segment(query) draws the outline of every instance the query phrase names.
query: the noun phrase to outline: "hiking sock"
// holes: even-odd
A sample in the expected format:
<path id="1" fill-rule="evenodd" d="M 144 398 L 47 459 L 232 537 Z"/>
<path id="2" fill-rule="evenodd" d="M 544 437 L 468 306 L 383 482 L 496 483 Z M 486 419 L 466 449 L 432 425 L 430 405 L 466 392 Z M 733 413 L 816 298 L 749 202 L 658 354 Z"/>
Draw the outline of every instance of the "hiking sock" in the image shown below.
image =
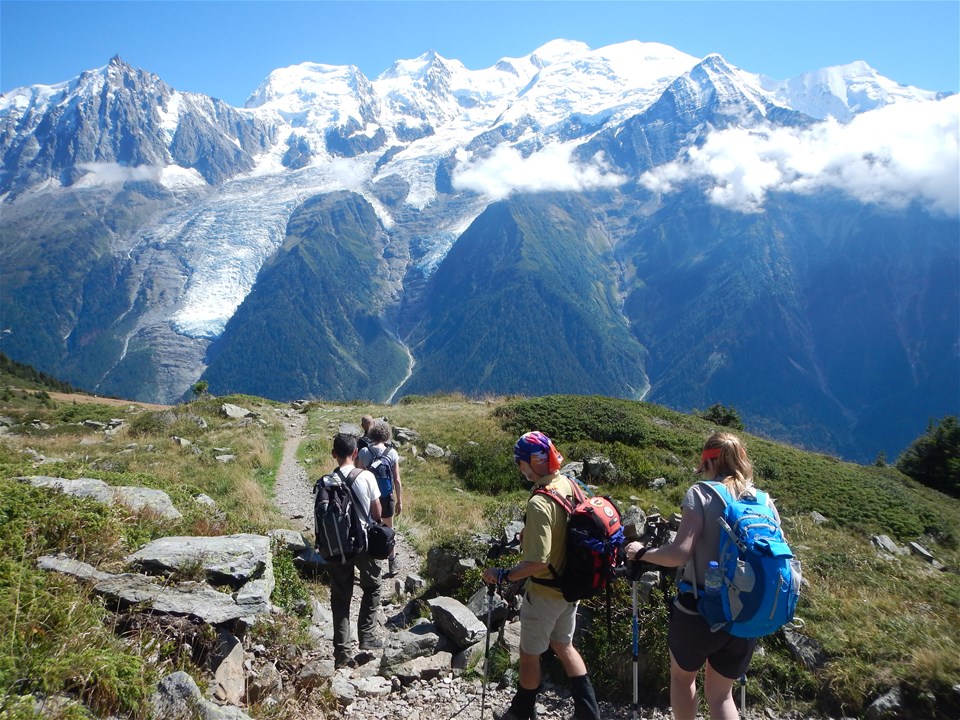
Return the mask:
<path id="1" fill-rule="evenodd" d="M 569 678 L 571 685 L 571 692 L 574 703 L 574 720 L 600 720 L 599 709 L 594 690 L 588 674 L 580 676 Z"/>

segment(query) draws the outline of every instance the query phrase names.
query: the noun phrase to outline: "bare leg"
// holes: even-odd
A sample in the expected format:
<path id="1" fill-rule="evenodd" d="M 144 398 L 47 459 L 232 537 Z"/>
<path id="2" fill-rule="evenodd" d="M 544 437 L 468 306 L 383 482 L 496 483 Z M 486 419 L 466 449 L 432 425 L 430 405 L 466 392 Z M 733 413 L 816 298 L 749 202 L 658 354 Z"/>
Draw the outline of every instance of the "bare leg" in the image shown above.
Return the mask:
<path id="1" fill-rule="evenodd" d="M 678 665 L 671 650 L 670 654 L 671 672 L 670 699 L 675 720 L 695 720 L 697 709 L 696 685 L 697 671 L 690 672 L 683 669 Z"/>
<path id="2" fill-rule="evenodd" d="M 550 645 L 557 657 L 561 662 L 568 677 L 578 677 L 587 674 L 587 670 L 584 662 L 581 656 L 572 644 L 562 644 L 551 641 Z"/>
<path id="3" fill-rule="evenodd" d="M 739 714 L 732 696 L 732 689 L 736 680 L 724 677 L 711 667 L 707 660 L 705 676 L 704 694 L 708 704 L 712 720 L 738 720 Z"/>
<path id="4" fill-rule="evenodd" d="M 540 684 L 541 675 L 540 668 L 540 656 L 527 654 L 520 650 L 519 675 L 519 685 L 523 688 L 530 690 L 534 690 L 538 688 Z"/>

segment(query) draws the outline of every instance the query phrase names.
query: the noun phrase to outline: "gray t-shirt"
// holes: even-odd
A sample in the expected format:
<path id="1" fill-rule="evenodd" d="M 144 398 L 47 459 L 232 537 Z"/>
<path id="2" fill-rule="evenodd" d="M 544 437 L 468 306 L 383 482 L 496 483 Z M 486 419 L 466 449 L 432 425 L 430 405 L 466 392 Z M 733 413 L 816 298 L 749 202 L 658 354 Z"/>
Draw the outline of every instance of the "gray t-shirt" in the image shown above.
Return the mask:
<path id="1" fill-rule="evenodd" d="M 389 463 L 395 479 L 396 473 L 395 469 L 399 460 L 399 455 L 396 449 L 391 447 L 384 449 L 380 447 L 375 448 L 371 446 L 367 448 L 362 448 L 359 452 L 358 459 L 365 468 L 369 468 L 377 455 L 384 457 Z M 396 492 L 396 486 L 394 486 L 394 492 Z"/>
<path id="2" fill-rule="evenodd" d="M 706 569 L 710 560 L 718 560 L 719 554 L 720 528 L 718 521 L 723 513 L 725 505 L 721 498 L 702 482 L 697 482 L 689 488 L 680 507 L 699 513 L 703 518 L 703 526 L 692 555 L 677 577 L 677 583 L 686 578 L 699 588 L 703 588 Z M 768 495 L 767 503 L 779 520 L 779 516 L 772 500 Z M 751 485 L 746 492 L 750 493 L 755 490 Z"/>

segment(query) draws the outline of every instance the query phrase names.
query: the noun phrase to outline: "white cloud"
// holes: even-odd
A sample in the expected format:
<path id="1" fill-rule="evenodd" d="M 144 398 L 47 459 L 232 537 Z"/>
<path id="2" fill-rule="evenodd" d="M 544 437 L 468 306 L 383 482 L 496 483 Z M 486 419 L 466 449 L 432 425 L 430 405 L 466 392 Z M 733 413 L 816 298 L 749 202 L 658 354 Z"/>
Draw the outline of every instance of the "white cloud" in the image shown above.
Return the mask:
<path id="1" fill-rule="evenodd" d="M 468 153 L 461 153 L 458 158 L 460 162 L 453 172 L 452 183 L 456 189 L 477 191 L 496 200 L 503 199 L 513 192 L 579 191 L 618 186 L 627 179 L 612 172 L 597 159 L 587 164 L 576 163 L 571 157 L 574 145 L 551 145 L 525 158 L 513 147 L 500 145 L 488 157 L 475 159 Z"/>
<path id="2" fill-rule="evenodd" d="M 87 173 L 74 184 L 75 187 L 85 187 L 116 184 L 132 181 L 157 181 L 161 180 L 162 167 L 158 166 L 146 165 L 131 167 L 112 162 L 92 163 L 79 163 L 77 167 Z"/>
<path id="3" fill-rule="evenodd" d="M 960 215 L 960 95 L 937 101 L 895 104 L 856 116 L 846 125 L 830 119 L 809 128 L 728 129 L 712 133 L 701 147 L 691 149 L 683 159 L 657 167 L 641 176 L 640 182 L 653 192 L 672 193 L 682 181 L 705 179 L 712 185 L 706 192 L 712 203 L 745 212 L 761 211 L 768 191 L 807 193 L 829 188 L 839 189 L 860 201 L 902 207 L 916 200 L 930 208 L 952 216 Z"/>

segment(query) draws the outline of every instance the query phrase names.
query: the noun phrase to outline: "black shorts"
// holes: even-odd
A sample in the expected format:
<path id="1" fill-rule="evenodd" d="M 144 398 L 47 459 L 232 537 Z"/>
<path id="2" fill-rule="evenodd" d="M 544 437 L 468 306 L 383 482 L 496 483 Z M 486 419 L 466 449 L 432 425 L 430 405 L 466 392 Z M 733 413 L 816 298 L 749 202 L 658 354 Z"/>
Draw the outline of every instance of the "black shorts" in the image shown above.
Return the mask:
<path id="1" fill-rule="evenodd" d="M 750 663 L 756 644 L 756 639 L 746 639 L 733 636 L 722 630 L 711 632 L 710 627 L 704 618 L 699 614 L 689 614 L 678 608 L 673 606 L 668 631 L 668 645 L 678 665 L 685 671 L 692 672 L 699 670 L 707 659 L 715 671 L 726 678 L 735 679 L 742 677 Z"/>
<path id="2" fill-rule="evenodd" d="M 395 501 L 394 496 L 392 493 L 388 495 L 383 495 L 380 497 L 381 513 L 381 518 L 392 518 L 394 515 Z"/>

